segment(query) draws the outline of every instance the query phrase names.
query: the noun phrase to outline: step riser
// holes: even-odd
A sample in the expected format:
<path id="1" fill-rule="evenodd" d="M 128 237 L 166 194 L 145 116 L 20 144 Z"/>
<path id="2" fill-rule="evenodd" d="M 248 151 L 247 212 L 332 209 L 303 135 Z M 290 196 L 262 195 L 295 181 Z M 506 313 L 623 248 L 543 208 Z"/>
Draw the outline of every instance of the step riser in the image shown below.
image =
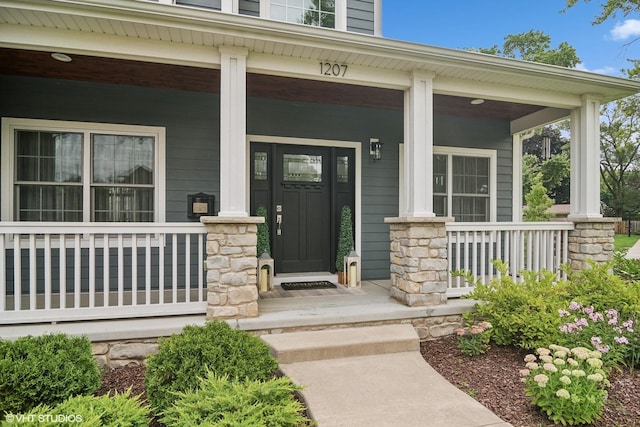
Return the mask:
<path id="1" fill-rule="evenodd" d="M 265 335 L 261 337 L 270 346 L 272 355 L 278 359 L 279 363 L 286 364 L 310 361 L 406 352 L 419 351 L 419 338 L 411 325 L 385 325 L 384 326 L 353 328 L 289 333 L 274 335 Z"/>

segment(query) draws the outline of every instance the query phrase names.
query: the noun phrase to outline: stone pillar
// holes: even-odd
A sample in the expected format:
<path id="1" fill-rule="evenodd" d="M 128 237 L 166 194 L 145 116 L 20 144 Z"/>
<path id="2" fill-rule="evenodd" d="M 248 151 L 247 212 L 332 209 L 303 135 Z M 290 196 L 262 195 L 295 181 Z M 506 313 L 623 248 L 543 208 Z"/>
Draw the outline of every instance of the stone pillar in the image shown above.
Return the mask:
<path id="1" fill-rule="evenodd" d="M 264 217 L 223 217 L 210 216 L 199 218 L 207 229 L 207 308 L 207 319 L 258 317 L 257 260 L 256 252 L 257 238 L 257 224 L 264 222 Z"/>
<path id="2" fill-rule="evenodd" d="M 391 297 L 409 306 L 426 306 L 442 304 L 447 302 L 448 271 L 446 223 L 454 220 L 448 217 L 403 217 L 399 218 L 386 218 L 385 222 L 390 224 L 391 256 Z"/>
<path id="3" fill-rule="evenodd" d="M 572 220 L 576 228 L 568 232 L 568 263 L 575 272 L 589 267 L 587 260 L 590 259 L 599 264 L 607 262 L 613 259 L 614 243 L 614 223 L 620 220 L 618 218 L 578 219 L 577 218 Z"/>

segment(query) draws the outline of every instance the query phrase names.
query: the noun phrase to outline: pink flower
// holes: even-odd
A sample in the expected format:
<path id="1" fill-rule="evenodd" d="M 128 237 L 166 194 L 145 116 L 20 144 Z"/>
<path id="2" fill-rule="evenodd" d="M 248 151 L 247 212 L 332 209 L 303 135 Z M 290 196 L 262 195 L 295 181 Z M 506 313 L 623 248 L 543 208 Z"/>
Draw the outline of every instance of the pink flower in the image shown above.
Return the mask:
<path id="1" fill-rule="evenodd" d="M 583 311 L 585 314 L 589 314 L 589 315 L 593 313 L 594 311 L 594 307 L 592 306 L 588 307 L 585 307 L 583 310 Z"/>
<path id="2" fill-rule="evenodd" d="M 629 342 L 627 338 L 623 336 L 619 337 L 617 335 L 615 338 L 614 336 L 614 341 L 619 344 L 629 344 Z"/>
<path id="3" fill-rule="evenodd" d="M 613 309 L 610 309 L 606 311 L 606 314 L 609 319 L 614 318 L 618 317 L 618 313 L 617 310 Z"/>
<path id="4" fill-rule="evenodd" d="M 562 309 L 559 309 L 558 312 L 561 318 L 562 317 L 566 317 L 570 315 L 570 312 Z"/>
<path id="5" fill-rule="evenodd" d="M 594 312 L 589 314 L 589 318 L 594 322 L 596 322 L 600 320 L 604 320 L 604 318 L 602 314 L 597 312 Z"/>
<path id="6" fill-rule="evenodd" d="M 627 320 L 627 321 L 622 323 L 622 326 L 626 328 L 628 332 L 634 332 L 633 329 L 633 320 Z"/>
<path id="7" fill-rule="evenodd" d="M 579 331 L 582 327 L 586 327 L 588 326 L 588 322 L 586 318 L 579 318 L 581 319 L 576 318 L 575 320 L 575 324 L 579 329 Z"/>
<path id="8" fill-rule="evenodd" d="M 574 301 L 572 301 L 569 306 L 569 309 L 574 311 L 581 310 L 579 309 L 583 306 L 581 304 Z"/>

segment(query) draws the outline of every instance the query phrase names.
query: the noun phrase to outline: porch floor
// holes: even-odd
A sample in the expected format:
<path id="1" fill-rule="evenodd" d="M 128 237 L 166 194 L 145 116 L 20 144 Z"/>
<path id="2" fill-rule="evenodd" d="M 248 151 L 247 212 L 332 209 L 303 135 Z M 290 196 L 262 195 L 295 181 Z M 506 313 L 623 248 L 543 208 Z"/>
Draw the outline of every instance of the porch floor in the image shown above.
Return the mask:
<path id="1" fill-rule="evenodd" d="M 450 298 L 447 304 L 428 307 L 408 307 L 397 302 L 389 297 L 390 280 L 362 281 L 363 294 L 259 299 L 260 316 L 253 318 L 228 320 L 229 324 L 239 329 L 263 333 L 281 331 L 293 328 L 312 328 L 321 329 L 328 326 L 381 322 L 399 322 L 420 318 L 460 314 L 472 309 L 474 301 Z M 0 326 L 0 339 L 15 339 L 21 336 L 60 332 L 73 336 L 86 336 L 92 341 L 104 341 L 150 339 L 180 332 L 185 325 L 204 325 L 206 316 L 202 315 L 176 316 L 92 321 L 15 325 Z"/>

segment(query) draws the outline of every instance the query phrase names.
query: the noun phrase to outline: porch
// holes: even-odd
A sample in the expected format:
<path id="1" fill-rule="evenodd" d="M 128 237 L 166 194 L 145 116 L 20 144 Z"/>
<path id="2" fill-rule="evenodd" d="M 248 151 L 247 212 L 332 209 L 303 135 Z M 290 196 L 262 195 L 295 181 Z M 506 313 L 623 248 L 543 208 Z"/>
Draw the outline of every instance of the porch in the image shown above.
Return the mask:
<path id="1" fill-rule="evenodd" d="M 180 329 L 184 323 L 204 323 L 207 310 L 223 301 L 212 289 L 222 286 L 216 280 L 228 273 L 219 273 L 218 266 L 236 266 L 246 273 L 247 281 L 226 287 L 239 285 L 252 287 L 252 292 L 235 294 L 231 299 L 253 298 L 257 293 L 255 286 L 255 241 L 250 238 L 231 238 L 226 248 L 212 242 L 216 235 L 211 232 L 209 241 L 205 225 L 197 223 L 133 224 L 49 224 L 0 222 L 0 276 L 4 285 L 0 288 L 0 336 L 6 337 L 38 331 L 60 330 L 93 335 L 98 339 L 107 339 L 117 333 L 119 339 L 140 338 L 152 331 L 160 336 Z M 259 309 L 257 316 L 212 316 L 227 319 L 241 328 L 251 330 L 272 330 L 325 327 L 332 325 L 391 321 L 395 322 L 439 316 L 458 315 L 472 307 L 470 302 L 456 298 L 471 291 L 473 285 L 449 273 L 454 270 L 468 270 L 481 280 L 486 281 L 501 274 L 490 264 L 490 259 L 500 259 L 512 266 L 509 272 L 517 281 L 521 269 L 558 271 L 559 266 L 570 261 L 570 234 L 577 228 L 573 222 L 543 223 L 446 223 L 446 263 L 447 285 L 443 304 L 410 307 L 393 298 L 393 282 L 387 279 L 365 278 L 362 283 L 362 295 L 346 295 L 294 298 L 255 298 Z M 250 248 L 247 262 L 224 258 L 244 250 L 239 245 Z M 208 257 L 205 264 L 205 252 L 208 248 Z M 228 224 L 229 219 L 218 219 Z M 215 250 L 225 255 L 214 255 Z"/>

